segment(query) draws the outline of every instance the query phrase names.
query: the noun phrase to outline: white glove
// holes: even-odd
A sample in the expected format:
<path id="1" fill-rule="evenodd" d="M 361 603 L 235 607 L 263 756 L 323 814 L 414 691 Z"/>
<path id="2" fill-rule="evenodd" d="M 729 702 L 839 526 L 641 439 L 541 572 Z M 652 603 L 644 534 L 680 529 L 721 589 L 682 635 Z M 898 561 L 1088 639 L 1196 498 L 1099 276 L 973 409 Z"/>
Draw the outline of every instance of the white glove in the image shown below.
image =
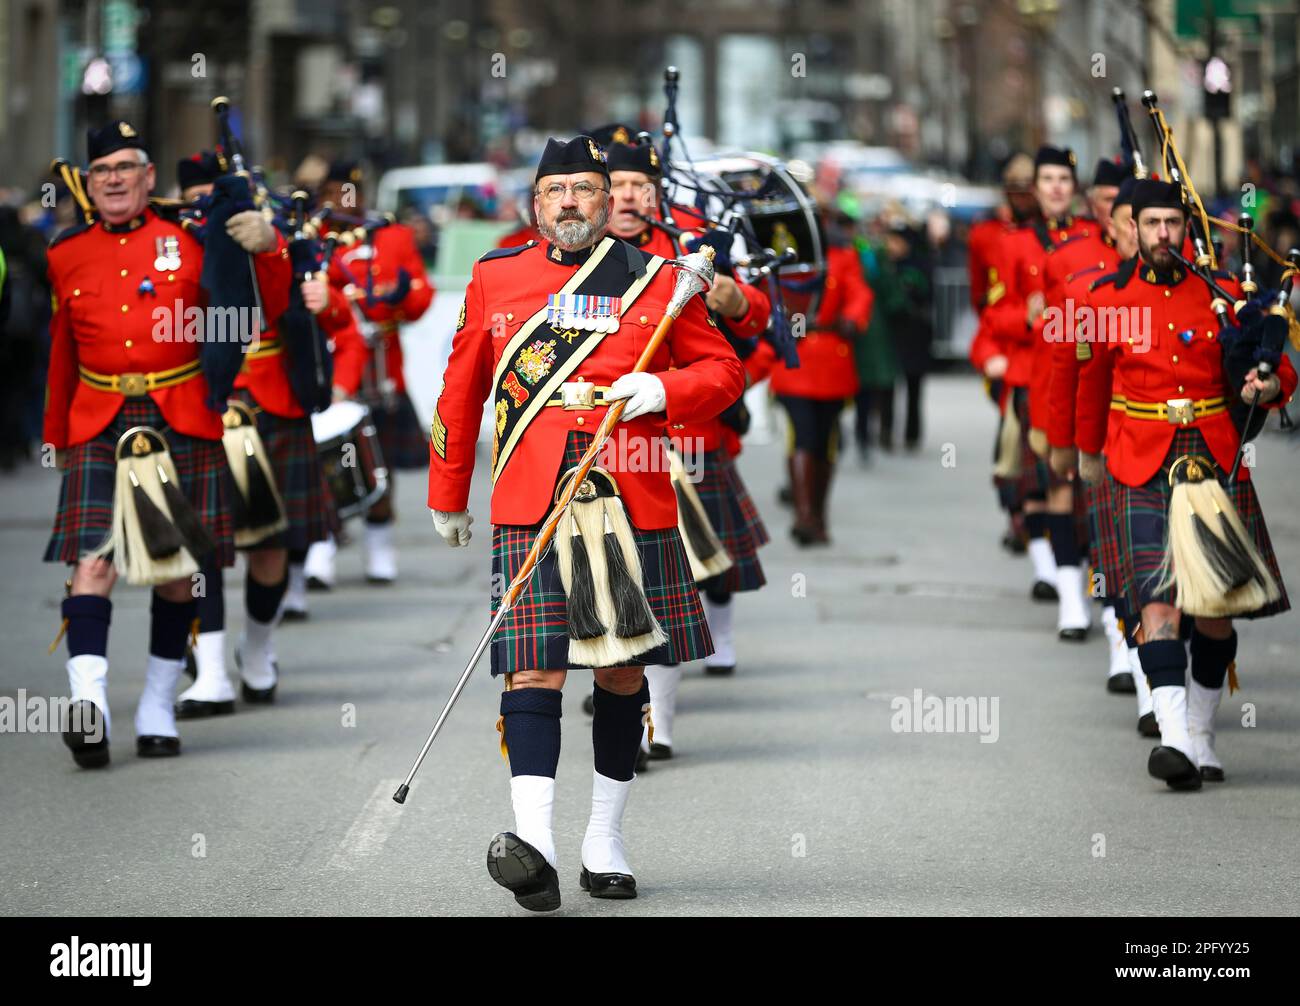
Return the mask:
<path id="1" fill-rule="evenodd" d="M 664 411 L 666 407 L 666 393 L 661 380 L 653 374 L 642 372 L 633 372 L 619 377 L 605 396 L 607 402 L 623 399 L 629 400 L 621 418 L 626 421 L 648 413 Z"/>
<path id="2" fill-rule="evenodd" d="M 226 223 L 226 230 L 229 236 L 247 251 L 254 254 L 268 251 L 275 247 L 275 233 L 273 227 L 259 210 L 246 210 L 231 216 Z"/>
<path id="3" fill-rule="evenodd" d="M 451 548 L 466 546 L 472 537 L 472 533 L 469 529 L 473 521 L 473 517 L 466 511 L 450 513 L 433 509 L 432 513 L 435 529 Z"/>

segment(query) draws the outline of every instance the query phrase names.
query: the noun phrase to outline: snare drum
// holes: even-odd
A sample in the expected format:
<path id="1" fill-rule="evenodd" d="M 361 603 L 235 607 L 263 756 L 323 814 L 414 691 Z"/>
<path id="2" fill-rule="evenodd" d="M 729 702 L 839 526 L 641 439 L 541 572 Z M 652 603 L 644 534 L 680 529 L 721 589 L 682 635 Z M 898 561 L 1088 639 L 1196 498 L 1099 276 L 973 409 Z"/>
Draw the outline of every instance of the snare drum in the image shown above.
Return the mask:
<path id="1" fill-rule="evenodd" d="M 364 404 L 343 400 L 310 417 L 322 469 L 341 520 L 364 513 L 384 495 L 388 485 L 388 473 L 384 463 L 375 427 L 368 409 Z"/>

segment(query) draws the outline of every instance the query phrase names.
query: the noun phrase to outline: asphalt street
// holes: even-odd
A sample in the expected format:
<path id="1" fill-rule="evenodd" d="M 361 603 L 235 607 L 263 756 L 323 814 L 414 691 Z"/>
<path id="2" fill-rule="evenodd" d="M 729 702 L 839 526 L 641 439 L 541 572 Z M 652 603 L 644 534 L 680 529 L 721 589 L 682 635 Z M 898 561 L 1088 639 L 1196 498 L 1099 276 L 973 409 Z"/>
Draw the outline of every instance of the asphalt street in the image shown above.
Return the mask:
<path id="1" fill-rule="evenodd" d="M 994 414 L 973 377 L 937 377 L 927 384 L 925 446 L 915 454 L 876 455 L 869 467 L 846 455 L 834 482 L 832 547 L 799 551 L 788 538 L 788 514 L 774 502 L 783 464 L 779 440 L 749 444 L 739 463 L 774 537 L 763 553 L 768 587 L 737 599 L 738 674 L 715 680 L 689 667 L 674 737 L 678 758 L 654 765 L 635 784 L 625 830 L 642 897 L 630 902 L 593 901 L 578 889 L 579 849 L 589 807 L 591 756 L 583 673 L 569 676 L 555 819 L 565 915 L 1083 914 L 1294 914 L 1300 904 L 1300 622 L 1295 613 L 1242 627 L 1238 666 L 1243 690 L 1225 701 L 1218 744 L 1229 781 L 1178 795 L 1148 777 L 1132 699 L 1105 693 L 1106 645 L 1099 630 L 1082 646 L 1056 640 L 1054 607 L 1029 602 L 1029 564 L 1000 550 L 1001 519 L 988 481 Z M 527 915 L 489 879 L 484 863 L 490 836 L 512 826 L 507 769 L 496 748 L 497 687 L 483 666 L 468 686 L 403 808 L 390 800 L 488 618 L 487 486 L 480 463 L 470 509 L 479 516 L 471 548 L 449 551 L 432 531 L 418 471 L 398 478 L 401 582 L 387 589 L 364 584 L 357 545 L 340 552 L 340 587 L 311 597 L 311 620 L 282 628 L 277 639 L 282 675 L 277 704 L 182 726 L 183 757 L 142 761 L 133 754 L 132 715 L 143 677 L 148 595 L 143 589 L 118 589 L 109 648 L 114 764 L 103 772 L 77 770 L 57 733 L 0 733 L 0 913 L 55 915 Z M 0 479 L 0 696 L 66 694 L 65 651 L 45 652 L 58 627 L 63 570 L 40 562 L 58 491 L 57 473 L 32 466 Z M 1270 432 L 1260 440 L 1256 476 L 1284 574 L 1300 592 L 1300 478 L 1295 442 Z M 895 698 L 913 699 L 922 696 L 973 697 L 987 718 L 961 732 L 902 732 Z M 227 573 L 229 623 L 239 628 L 243 572 Z"/>

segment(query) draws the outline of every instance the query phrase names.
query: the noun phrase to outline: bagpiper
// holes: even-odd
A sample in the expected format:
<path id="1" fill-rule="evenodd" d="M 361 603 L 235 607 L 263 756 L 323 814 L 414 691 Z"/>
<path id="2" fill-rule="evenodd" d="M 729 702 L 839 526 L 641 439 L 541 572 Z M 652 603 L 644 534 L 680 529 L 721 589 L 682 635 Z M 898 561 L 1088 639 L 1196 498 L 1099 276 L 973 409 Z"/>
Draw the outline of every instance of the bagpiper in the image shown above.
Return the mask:
<path id="1" fill-rule="evenodd" d="M 435 293 L 410 227 L 394 222 L 379 226 L 363 225 L 367 236 L 333 257 L 329 274 L 331 284 L 341 290 L 352 307 L 369 352 L 360 369 L 338 366 L 334 383 L 370 409 L 389 477 L 387 492 L 369 508 L 364 519 L 365 576 L 370 583 L 392 583 L 397 577 L 397 552 L 394 542 L 393 473 L 399 469 L 422 469 L 426 463 L 428 437 L 406 390 L 401 339 L 402 326 L 417 321 L 429 307 Z M 330 220 L 365 219 L 364 176 L 355 160 L 334 161 L 319 194 L 319 202 L 332 204 L 336 209 Z M 307 576 L 319 586 L 328 587 L 334 583 L 334 540 L 312 547 L 306 565 Z"/>
<path id="2" fill-rule="evenodd" d="M 695 571 L 715 650 L 703 660 L 706 674 L 733 674 L 736 664 L 732 594 L 760 589 L 765 580 L 757 549 L 769 541 L 766 529 L 735 464 L 748 416 L 740 396 L 719 415 L 702 422 L 670 424 L 672 448 L 683 463 L 674 484 L 679 497 L 679 526 Z M 634 143 L 625 127 L 614 127 L 606 149 L 611 182 L 610 235 L 637 245 L 644 253 L 671 259 L 680 253 L 677 241 L 646 218 L 658 220 L 663 171 L 658 152 L 651 142 Z M 717 273 L 705 299 L 720 329 L 742 358 L 753 351 L 770 318 L 770 303 L 764 291 L 729 276 L 730 236 L 715 258 Z M 645 670 L 655 715 L 655 739 L 651 744 L 647 731 L 641 746 L 650 759 L 671 759 L 678 688 L 683 674 L 681 666 L 651 665 Z M 675 210 L 679 227 L 692 222 L 689 213 Z M 688 249 L 699 242 L 687 240 Z"/>
<path id="3" fill-rule="evenodd" d="M 206 296 L 200 284 L 205 250 L 183 226 L 149 203 L 157 175 L 140 134 L 120 119 L 88 132 L 87 221 L 57 237 L 49 252 L 49 273 L 55 296 L 44 439 L 61 453 L 63 474 L 55 525 L 44 559 L 73 565 L 62 610 L 69 656 L 67 664 L 74 714 L 63 736 L 79 766 L 96 767 L 109 764 L 110 719 L 106 690 L 110 595 L 118 574 L 153 587 L 145 685 L 135 716 L 138 755 L 175 756 L 182 750 L 173 710 L 174 692 L 197 611 L 199 568 L 232 564 L 234 552 L 230 475 L 222 443 L 223 423 L 200 360 L 202 348 L 226 352 L 207 326 Z M 258 211 L 249 209 L 230 216 L 223 230 L 252 257 L 267 319 L 272 324 L 287 304 L 289 265 L 284 244 Z M 231 339 L 231 352 L 241 352 L 245 343 Z M 79 172 L 65 175 L 79 187 Z"/>
<path id="4" fill-rule="evenodd" d="M 709 419 L 735 400 L 743 388 L 742 366 L 698 296 L 687 303 L 647 371 L 633 372 L 674 292 L 671 266 L 605 233 L 609 212 L 609 175 L 604 151 L 589 137 L 547 141 L 535 178 L 534 213 L 545 242 L 489 252 L 474 266 L 433 420 L 428 499 L 437 531 L 452 547 L 468 543 L 471 520 L 467 504 L 483 401 L 491 395 L 494 419 L 491 458 L 494 583 L 508 584 L 521 565 L 566 473 L 583 456 L 608 404 L 627 399 L 622 425 L 558 527 L 553 546 L 535 569 L 524 597 L 508 614 L 491 645 L 491 672 L 506 677 L 499 724 L 503 754 L 509 762 L 516 830 L 496 835 L 488 850 L 488 873 L 529 910 L 549 911 L 561 904 L 551 817 L 560 744 L 561 691 L 569 669 L 594 669 L 592 812 L 582 846 L 580 885 L 595 898 L 634 898 L 637 886 L 624 846 L 623 821 L 650 696 L 642 668 L 703 658 L 712 645 L 688 559 L 677 529 L 677 507 L 662 439 L 668 424 Z"/>
<path id="5" fill-rule="evenodd" d="M 1180 262 L 1190 230 L 1180 185 L 1147 179 L 1134 186 L 1132 205 L 1137 254 L 1093 284 L 1088 307 L 1099 322 L 1093 357 L 1081 374 L 1077 437 L 1084 477 L 1096 482 L 1103 444 L 1106 469 L 1114 480 L 1114 509 L 1130 611 L 1140 614 L 1140 661 L 1150 685 L 1161 742 L 1148 757 L 1148 773 L 1176 790 L 1198 790 L 1204 781 L 1222 781 L 1226 775 L 1214 745 L 1214 721 L 1226 680 L 1234 682 L 1237 639 L 1232 617 L 1263 617 L 1290 609 L 1249 466 L 1233 474 L 1242 436 L 1229 411 L 1228 393 L 1270 409 L 1283 405 L 1294 393 L 1298 377 L 1286 356 L 1267 377 L 1252 367 L 1240 387 L 1228 387 L 1220 338 L 1230 333 L 1215 314 L 1229 305 L 1210 298 L 1205 285 Z M 1122 396 L 1125 417 L 1112 443 L 1107 443 L 1105 420 L 1113 393 Z M 1242 289 L 1229 274 L 1217 272 L 1211 277 L 1224 292 L 1239 298 Z M 1194 617 L 1189 645 L 1179 636 L 1184 615 Z"/>

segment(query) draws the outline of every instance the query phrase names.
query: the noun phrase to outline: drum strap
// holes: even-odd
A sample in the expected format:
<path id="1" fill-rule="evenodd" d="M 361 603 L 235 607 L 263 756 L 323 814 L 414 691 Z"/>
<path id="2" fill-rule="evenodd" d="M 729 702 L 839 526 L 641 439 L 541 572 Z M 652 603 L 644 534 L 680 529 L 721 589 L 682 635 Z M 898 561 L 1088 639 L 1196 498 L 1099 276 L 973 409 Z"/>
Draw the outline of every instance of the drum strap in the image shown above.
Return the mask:
<path id="1" fill-rule="evenodd" d="M 608 334 L 561 327 L 548 323 L 548 310 L 544 305 L 522 325 L 504 349 L 494 373 L 495 415 L 492 465 L 493 482 L 500 476 L 526 428 L 568 378 Z M 626 253 L 633 250 L 626 243 L 605 237 L 559 293 L 568 294 L 621 297 L 621 313 L 625 317 L 636 300 L 653 279 L 666 260 L 655 255 L 646 262 L 639 252 L 634 260 Z"/>

